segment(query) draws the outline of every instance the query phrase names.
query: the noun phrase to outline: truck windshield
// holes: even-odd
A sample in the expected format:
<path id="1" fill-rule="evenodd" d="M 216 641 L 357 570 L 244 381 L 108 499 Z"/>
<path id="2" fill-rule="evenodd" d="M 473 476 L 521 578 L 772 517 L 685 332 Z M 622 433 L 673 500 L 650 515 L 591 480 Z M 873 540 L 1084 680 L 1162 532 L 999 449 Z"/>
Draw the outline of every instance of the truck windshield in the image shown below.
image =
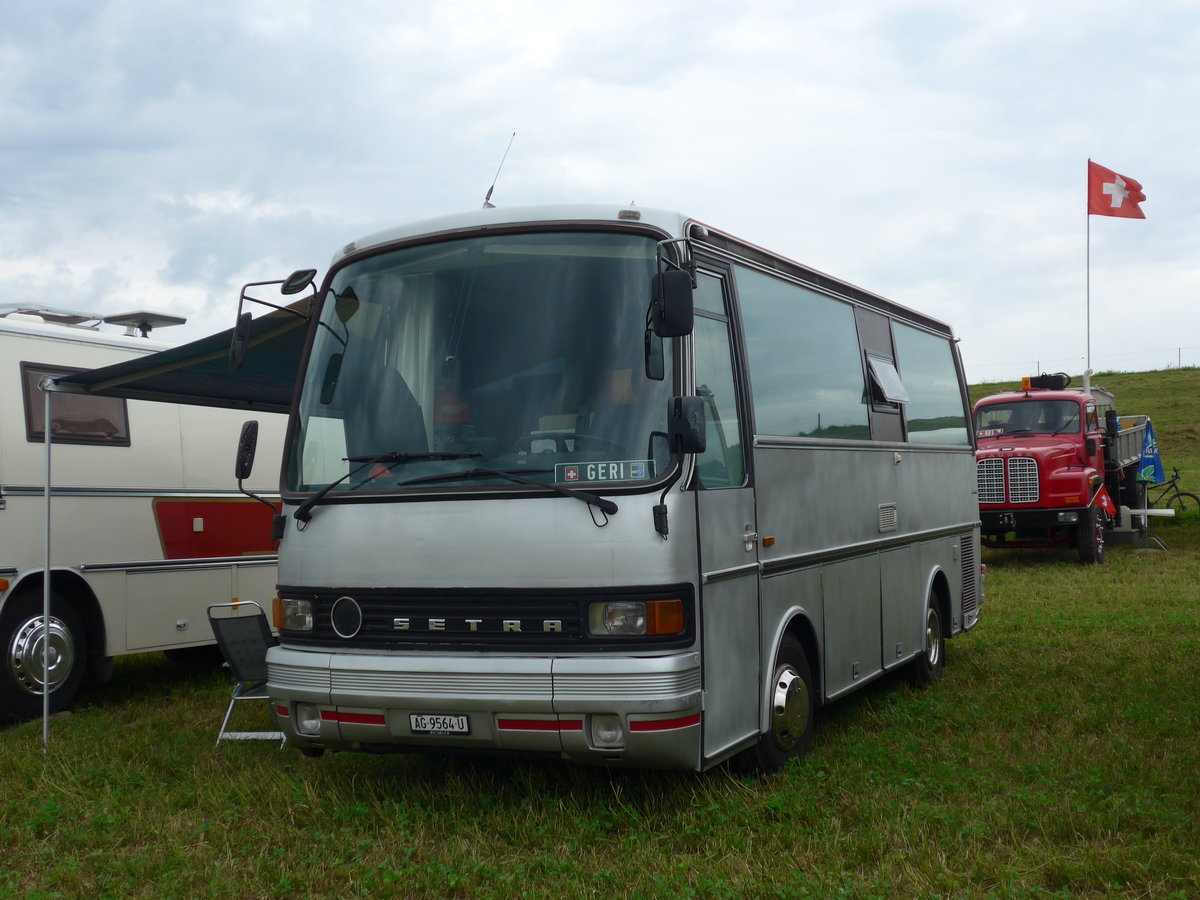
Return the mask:
<path id="1" fill-rule="evenodd" d="M 1079 405 L 1072 400 L 1026 400 L 992 404 L 979 408 L 976 414 L 976 430 L 979 437 L 997 436 L 1018 433 L 1049 434 L 1077 433 L 1080 429 Z"/>
<path id="2" fill-rule="evenodd" d="M 654 238 L 613 232 L 557 232 L 497 234 L 408 247 L 362 259 L 336 272 L 326 295 L 303 386 L 287 466 L 287 488 L 294 492 L 428 491 L 434 489 L 528 490 L 528 481 L 595 489 L 654 481 L 670 462 L 665 418 L 672 384 L 645 376 L 645 326 L 657 250 Z"/>

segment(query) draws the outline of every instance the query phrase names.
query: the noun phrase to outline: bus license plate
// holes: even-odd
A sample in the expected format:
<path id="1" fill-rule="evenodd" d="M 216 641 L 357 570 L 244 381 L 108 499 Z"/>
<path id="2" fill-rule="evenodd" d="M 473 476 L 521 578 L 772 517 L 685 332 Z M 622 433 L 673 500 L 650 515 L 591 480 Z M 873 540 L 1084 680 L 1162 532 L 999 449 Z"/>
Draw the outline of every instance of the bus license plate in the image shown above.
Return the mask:
<path id="1" fill-rule="evenodd" d="M 413 734 L 434 735 L 458 735 L 470 733 L 469 720 L 468 715 L 434 714 L 410 714 L 410 729 Z"/>

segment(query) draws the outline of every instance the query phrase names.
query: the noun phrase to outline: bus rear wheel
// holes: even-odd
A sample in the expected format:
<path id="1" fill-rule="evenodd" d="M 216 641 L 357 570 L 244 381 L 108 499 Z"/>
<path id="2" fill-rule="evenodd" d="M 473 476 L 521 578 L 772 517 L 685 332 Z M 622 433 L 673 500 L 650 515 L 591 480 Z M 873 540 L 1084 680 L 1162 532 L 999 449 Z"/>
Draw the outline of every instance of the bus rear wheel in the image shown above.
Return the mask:
<path id="1" fill-rule="evenodd" d="M 51 712 L 61 711 L 70 702 L 82 681 L 87 660 L 87 639 L 81 618 L 72 605 L 58 593 L 52 593 L 48 637 L 43 616 L 43 598 L 39 592 L 25 592 L 10 600 L 0 617 L 0 649 L 4 653 L 0 663 L 0 713 L 22 720 L 39 717 L 43 710 L 43 694 L 49 685 Z M 49 654 L 48 678 L 45 666 L 45 654 L 48 643 Z"/>
<path id="2" fill-rule="evenodd" d="M 756 744 L 742 753 L 738 759 L 738 767 L 767 774 L 777 771 L 791 758 L 804 756 L 810 747 L 813 734 L 815 706 L 814 683 L 805 651 L 797 638 L 787 633 L 781 641 L 776 658 L 769 699 L 768 731 L 761 735 Z"/>
<path id="3" fill-rule="evenodd" d="M 945 661 L 945 633 L 941 613 L 935 597 L 931 592 L 926 608 L 923 650 L 911 664 L 909 675 L 912 684 L 921 687 L 935 683 L 942 677 Z"/>

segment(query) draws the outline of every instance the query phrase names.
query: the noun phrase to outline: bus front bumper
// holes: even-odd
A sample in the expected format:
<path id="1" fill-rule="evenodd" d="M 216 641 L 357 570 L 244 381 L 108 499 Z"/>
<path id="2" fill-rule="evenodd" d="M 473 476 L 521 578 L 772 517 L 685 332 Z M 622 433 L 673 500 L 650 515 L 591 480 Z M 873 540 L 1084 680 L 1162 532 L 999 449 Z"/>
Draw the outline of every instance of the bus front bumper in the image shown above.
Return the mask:
<path id="1" fill-rule="evenodd" d="M 595 656 L 547 657 L 362 654 L 315 652 L 276 646 L 268 650 L 268 690 L 271 706 L 290 744 L 299 748 L 377 752 L 494 752 L 550 754 L 577 762 L 636 767 L 698 769 L 701 763 L 701 682 L 699 654 L 694 651 L 655 657 L 615 657 Z"/>

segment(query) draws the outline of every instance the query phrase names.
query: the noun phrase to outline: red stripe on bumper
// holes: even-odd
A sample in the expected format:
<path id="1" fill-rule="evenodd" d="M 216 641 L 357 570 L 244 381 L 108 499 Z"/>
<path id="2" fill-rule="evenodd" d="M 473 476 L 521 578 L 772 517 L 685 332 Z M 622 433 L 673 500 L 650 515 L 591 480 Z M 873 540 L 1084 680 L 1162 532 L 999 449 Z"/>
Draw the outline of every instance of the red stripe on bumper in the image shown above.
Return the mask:
<path id="1" fill-rule="evenodd" d="M 700 713 L 690 716 L 665 720 L 639 721 L 633 721 L 629 723 L 629 731 L 634 732 L 643 732 L 672 730 L 699 725 L 701 718 Z"/>
<path id="2" fill-rule="evenodd" d="M 575 731 L 582 730 L 583 725 L 582 720 L 562 720 L 498 719 L 496 724 L 497 730 L 514 731 Z"/>
<path id="3" fill-rule="evenodd" d="M 322 710 L 320 714 L 323 721 L 331 721 L 348 724 L 386 725 L 386 717 L 380 714 L 369 714 L 345 712 L 334 710 Z"/>

